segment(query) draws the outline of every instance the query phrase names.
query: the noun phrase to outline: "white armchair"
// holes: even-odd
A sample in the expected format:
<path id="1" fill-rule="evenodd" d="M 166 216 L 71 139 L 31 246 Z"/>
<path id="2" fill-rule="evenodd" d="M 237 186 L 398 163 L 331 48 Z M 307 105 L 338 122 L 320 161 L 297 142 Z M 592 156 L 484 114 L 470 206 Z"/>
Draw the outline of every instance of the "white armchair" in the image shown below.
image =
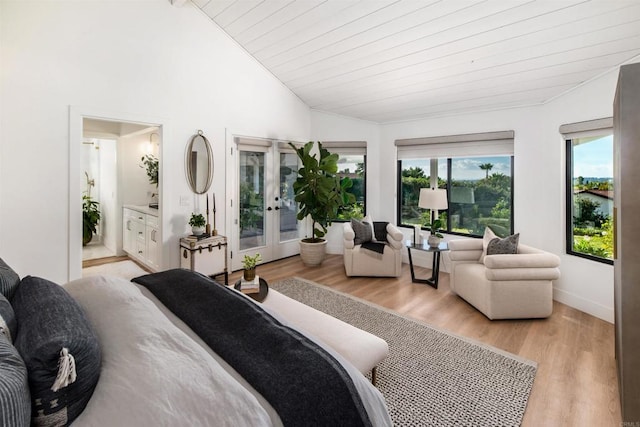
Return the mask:
<path id="1" fill-rule="evenodd" d="M 355 244 L 355 233 L 350 223 L 346 222 L 343 227 L 344 247 L 344 263 L 347 276 L 399 277 L 402 273 L 402 258 L 403 236 L 402 232 L 392 224 L 388 224 L 386 228 L 387 234 L 387 243 L 382 254 L 371 251 Z"/>
<path id="2" fill-rule="evenodd" d="M 449 254 L 451 262 L 450 289 L 468 302 L 490 319 L 533 318 L 544 318 L 552 315 L 553 305 L 553 294 L 552 281 L 560 277 L 560 258 L 553 254 L 522 244 L 518 245 L 518 254 L 486 255 L 481 263 L 479 259 L 483 251 L 483 243 L 481 239 L 469 239 L 449 241 Z"/>

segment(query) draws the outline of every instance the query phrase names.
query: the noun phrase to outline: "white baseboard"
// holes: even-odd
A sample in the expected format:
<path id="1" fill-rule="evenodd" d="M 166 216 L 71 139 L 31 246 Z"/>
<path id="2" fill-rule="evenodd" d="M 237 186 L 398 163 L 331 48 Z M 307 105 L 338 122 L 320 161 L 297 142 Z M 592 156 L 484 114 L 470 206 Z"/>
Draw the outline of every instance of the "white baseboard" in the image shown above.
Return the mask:
<path id="1" fill-rule="evenodd" d="M 555 300 L 576 309 L 601 319 L 610 323 L 614 323 L 614 310 L 601 304 L 588 300 L 576 295 L 554 287 L 553 291 Z"/>

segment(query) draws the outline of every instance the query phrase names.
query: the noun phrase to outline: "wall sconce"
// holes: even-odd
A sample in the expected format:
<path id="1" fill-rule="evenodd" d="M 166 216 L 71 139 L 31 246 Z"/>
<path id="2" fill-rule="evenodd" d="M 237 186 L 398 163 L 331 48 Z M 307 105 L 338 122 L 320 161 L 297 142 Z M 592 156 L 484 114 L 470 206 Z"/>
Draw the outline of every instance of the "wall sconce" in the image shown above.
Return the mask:
<path id="1" fill-rule="evenodd" d="M 147 154 L 151 154 L 154 152 L 154 148 L 153 135 L 156 135 L 159 139 L 159 134 L 154 132 L 151 132 L 149 136 L 149 142 L 147 148 Z M 155 143 L 157 147 L 159 145 L 159 141 Z"/>

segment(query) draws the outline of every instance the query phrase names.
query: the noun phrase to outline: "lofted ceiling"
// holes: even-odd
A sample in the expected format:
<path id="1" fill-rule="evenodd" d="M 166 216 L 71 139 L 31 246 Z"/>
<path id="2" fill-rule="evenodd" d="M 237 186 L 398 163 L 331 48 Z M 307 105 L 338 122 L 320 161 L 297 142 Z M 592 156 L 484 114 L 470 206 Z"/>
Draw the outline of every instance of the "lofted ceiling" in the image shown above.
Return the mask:
<path id="1" fill-rule="evenodd" d="M 308 105 L 314 109 L 382 123 L 420 118 L 539 104 L 546 102 L 640 55 L 640 0 L 372 0 L 191 0 L 199 8 Z"/>

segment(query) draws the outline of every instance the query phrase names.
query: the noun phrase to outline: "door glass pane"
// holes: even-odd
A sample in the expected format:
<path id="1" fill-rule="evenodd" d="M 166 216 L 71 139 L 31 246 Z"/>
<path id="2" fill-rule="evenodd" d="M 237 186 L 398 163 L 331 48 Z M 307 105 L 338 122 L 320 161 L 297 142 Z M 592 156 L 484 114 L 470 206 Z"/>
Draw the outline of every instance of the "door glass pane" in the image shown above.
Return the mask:
<path id="1" fill-rule="evenodd" d="M 240 199 L 239 207 L 240 211 L 239 215 L 240 221 L 240 250 L 248 249 L 265 245 L 265 220 L 264 216 L 265 208 L 265 153 L 260 152 L 240 151 L 240 172 L 239 177 L 240 187 L 239 191 Z"/>
<path id="2" fill-rule="evenodd" d="M 298 162 L 298 156 L 294 153 L 280 153 L 280 216 L 280 241 L 292 240 L 298 238 L 298 222 L 296 218 L 297 212 L 297 206 L 294 200 L 293 184 L 297 178 Z"/>

